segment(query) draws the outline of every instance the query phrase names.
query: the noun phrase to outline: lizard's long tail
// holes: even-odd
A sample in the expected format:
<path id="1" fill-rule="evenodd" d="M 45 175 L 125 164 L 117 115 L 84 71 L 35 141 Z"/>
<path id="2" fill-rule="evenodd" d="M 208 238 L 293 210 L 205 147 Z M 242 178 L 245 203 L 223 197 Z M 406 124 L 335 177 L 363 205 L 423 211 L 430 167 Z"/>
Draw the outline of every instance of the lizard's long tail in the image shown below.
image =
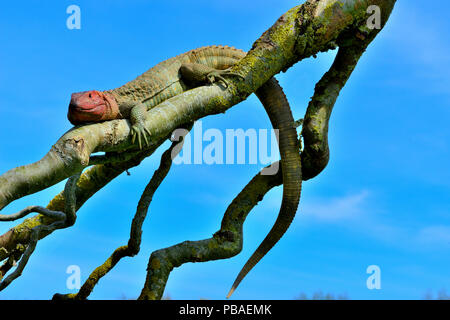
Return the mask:
<path id="1" fill-rule="evenodd" d="M 232 286 L 227 296 L 228 299 L 242 280 L 249 272 L 267 253 L 280 239 L 288 229 L 296 213 L 300 198 L 302 177 L 301 172 L 301 166 L 299 144 L 295 127 L 294 121 L 288 101 L 280 86 L 275 78 L 271 78 L 255 92 L 264 106 L 274 128 L 279 130 L 279 143 L 283 180 L 283 198 L 279 214 L 274 225 L 266 237 L 241 270 Z"/>

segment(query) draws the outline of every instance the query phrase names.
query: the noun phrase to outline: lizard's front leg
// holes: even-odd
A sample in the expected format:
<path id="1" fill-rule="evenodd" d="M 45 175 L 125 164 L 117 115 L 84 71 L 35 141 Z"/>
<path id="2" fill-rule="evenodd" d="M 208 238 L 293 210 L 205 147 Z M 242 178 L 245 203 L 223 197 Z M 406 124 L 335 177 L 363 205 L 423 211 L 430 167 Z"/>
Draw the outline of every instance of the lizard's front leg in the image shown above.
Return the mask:
<path id="1" fill-rule="evenodd" d="M 241 78 L 245 78 L 242 75 L 228 71 L 230 69 L 221 70 L 210 67 L 206 65 L 195 63 L 183 63 L 180 68 L 180 72 L 183 80 L 189 85 L 193 87 L 207 83 L 212 84 L 220 80 L 224 83 L 227 88 L 228 83 L 224 76 L 236 76 Z M 145 120 L 147 108 L 142 102 L 132 108 L 130 114 L 130 120 L 132 124 L 132 143 L 134 144 L 137 138 L 140 150 L 142 147 L 142 136 L 146 145 L 149 146 L 149 142 L 146 135 L 151 135 L 147 128 L 145 126 Z"/>
<path id="2" fill-rule="evenodd" d="M 212 68 L 206 65 L 195 63 L 183 63 L 180 68 L 180 72 L 183 79 L 187 83 L 192 86 L 200 85 L 206 83 L 212 84 L 220 80 L 228 87 L 228 83 L 224 76 L 236 76 L 245 79 L 242 75 L 235 73 L 230 72 L 229 69 L 221 70 Z"/>
<path id="3" fill-rule="evenodd" d="M 147 133 L 149 136 L 151 135 L 149 131 L 145 126 L 145 122 L 147 110 L 147 105 L 140 103 L 133 107 L 130 112 L 130 120 L 132 124 L 131 135 L 132 133 L 132 144 L 134 144 L 137 138 L 140 150 L 142 147 L 142 138 L 143 136 L 146 146 L 149 146 L 149 142 L 147 138 Z"/>

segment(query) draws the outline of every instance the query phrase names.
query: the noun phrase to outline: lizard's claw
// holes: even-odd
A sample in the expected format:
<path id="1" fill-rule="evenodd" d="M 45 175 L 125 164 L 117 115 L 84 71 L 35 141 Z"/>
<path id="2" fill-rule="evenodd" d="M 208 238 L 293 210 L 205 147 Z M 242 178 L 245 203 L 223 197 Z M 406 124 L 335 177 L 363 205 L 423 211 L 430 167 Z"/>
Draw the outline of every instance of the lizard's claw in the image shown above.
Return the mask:
<path id="1" fill-rule="evenodd" d="M 294 128 L 297 128 L 303 125 L 304 119 L 303 118 L 296 120 L 294 123 Z"/>
<path id="2" fill-rule="evenodd" d="M 207 79 L 210 84 L 214 84 L 213 83 L 218 81 L 218 80 L 222 81 L 225 85 L 227 87 L 228 87 L 228 83 L 224 76 L 235 76 L 245 79 L 242 75 L 227 71 L 230 69 L 225 69 L 227 70 L 216 70 L 209 73 L 206 76 Z"/>
<path id="3" fill-rule="evenodd" d="M 144 124 L 140 123 L 138 123 L 133 125 L 131 130 L 132 140 L 132 144 L 134 144 L 137 138 L 139 146 L 139 149 L 143 150 L 142 149 L 142 136 L 143 138 L 146 146 L 150 146 L 147 136 L 151 136 L 151 135 L 150 131 L 146 128 Z"/>

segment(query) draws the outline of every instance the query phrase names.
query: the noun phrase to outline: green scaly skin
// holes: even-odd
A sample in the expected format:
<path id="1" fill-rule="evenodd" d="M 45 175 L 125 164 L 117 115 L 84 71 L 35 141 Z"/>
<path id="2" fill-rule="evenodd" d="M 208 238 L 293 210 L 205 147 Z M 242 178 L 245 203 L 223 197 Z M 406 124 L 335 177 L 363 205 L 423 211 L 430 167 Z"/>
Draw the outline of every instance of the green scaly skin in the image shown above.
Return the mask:
<path id="1" fill-rule="evenodd" d="M 207 83 L 211 84 L 220 80 L 227 86 L 227 82 L 223 76 L 242 76 L 232 73 L 227 70 L 243 57 L 246 54 L 241 50 L 226 46 L 209 46 L 192 50 L 160 63 L 133 80 L 118 88 L 106 92 L 112 94 L 118 103 L 121 116 L 125 118 L 129 118 L 132 124 L 133 136 L 133 144 L 136 136 L 140 144 L 140 137 L 143 136 L 146 143 L 148 144 L 146 134 L 150 134 L 145 128 L 144 123 L 146 112 L 160 103 L 189 89 L 196 86 Z"/>
<path id="2" fill-rule="evenodd" d="M 127 118 L 132 122 L 133 140 L 137 138 L 141 148 L 141 135 L 148 145 L 146 134 L 150 134 L 144 126 L 144 122 L 147 111 L 164 101 L 194 87 L 221 81 L 226 88 L 228 84 L 224 76 L 241 76 L 227 71 L 231 67 L 246 55 L 245 51 L 225 46 L 210 46 L 195 49 L 160 63 L 135 79 L 116 89 L 104 91 L 103 94 L 112 96 L 117 103 L 119 111 L 112 119 Z M 281 88 L 275 78 L 272 78 L 257 90 L 256 94 L 263 104 L 272 124 L 275 129 L 279 129 L 279 142 L 283 180 L 283 198 L 278 218 L 269 233 L 242 269 L 234 283 L 227 297 L 229 297 L 249 271 L 265 256 L 284 234 L 289 227 L 296 213 L 300 197 L 302 177 L 301 173 L 300 148 L 294 121 L 289 104 Z M 108 119 L 102 116 L 102 120 Z"/>

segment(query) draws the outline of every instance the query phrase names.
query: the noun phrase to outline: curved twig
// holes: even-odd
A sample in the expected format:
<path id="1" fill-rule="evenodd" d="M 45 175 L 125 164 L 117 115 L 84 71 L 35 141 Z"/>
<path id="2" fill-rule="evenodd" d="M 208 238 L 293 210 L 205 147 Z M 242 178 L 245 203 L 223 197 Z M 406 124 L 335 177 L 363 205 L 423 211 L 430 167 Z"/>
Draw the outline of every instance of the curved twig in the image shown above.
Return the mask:
<path id="1" fill-rule="evenodd" d="M 334 106 L 339 94 L 354 70 L 360 58 L 372 40 L 372 38 L 361 40 L 357 38 L 344 38 L 341 41 L 346 43 L 341 45 L 331 67 L 318 82 L 315 87 L 315 92 L 308 105 L 304 119 L 302 129 L 302 135 L 304 143 L 304 148 L 302 154 L 302 158 L 303 180 L 308 180 L 315 177 L 325 168 L 328 163 L 330 154 L 329 153 L 328 136 L 329 120 Z"/>
<path id="2" fill-rule="evenodd" d="M 23 209 L 16 213 L 8 215 L 0 215 L 0 221 L 14 221 L 24 217 L 31 213 L 38 213 L 43 215 L 52 219 L 58 220 L 63 219 L 65 215 L 62 212 L 58 211 L 53 211 L 41 206 L 30 206 Z"/>
<path id="3" fill-rule="evenodd" d="M 119 175 L 131 168 L 140 164 L 142 160 L 151 155 L 159 145 L 151 149 L 142 151 L 130 159 L 123 162 L 106 163 L 101 165 L 96 165 L 86 170 L 81 176 L 75 189 L 77 210 L 91 197 L 98 191 Z M 49 225 L 55 221 L 42 213 L 26 220 L 0 236 L 0 248 L 4 249 L 0 251 L 0 261 L 7 259 L 17 246 L 26 245 L 30 242 L 31 230 L 38 225 Z M 63 211 L 65 207 L 65 196 L 63 191 L 51 200 L 46 209 L 53 211 Z M 39 234 L 40 239 L 52 233 L 44 229 Z"/>
<path id="4" fill-rule="evenodd" d="M 143 192 L 139 201 L 135 215 L 132 222 L 128 244 L 117 248 L 105 262 L 94 270 L 76 294 L 55 294 L 52 299 L 66 299 L 82 300 L 86 299 L 91 293 L 98 281 L 110 271 L 122 258 L 135 256 L 139 252 L 142 234 L 142 225 L 146 217 L 150 203 L 154 194 L 170 170 L 174 156 L 179 153 L 184 142 L 184 136 L 180 136 L 178 141 L 174 141 L 170 147 L 165 151 L 161 157 L 160 165 L 153 175 Z M 184 132 L 187 134 L 191 129 L 193 124 L 189 124 Z"/>
<path id="5" fill-rule="evenodd" d="M 169 276 L 174 267 L 178 267 L 187 262 L 202 262 L 214 260 L 230 258 L 238 254 L 242 248 L 242 226 L 248 214 L 257 203 L 262 200 L 265 194 L 274 187 L 282 184 L 282 170 L 280 170 L 274 175 L 267 175 L 257 174 L 244 188 L 231 203 L 228 207 L 225 213 L 222 221 L 220 230 L 215 233 L 211 238 L 198 241 L 185 241 L 173 246 L 155 251 L 151 255 L 148 264 L 146 282 L 138 299 L 143 300 L 149 300 L 161 299 Z"/>
<path id="6" fill-rule="evenodd" d="M 22 273 L 36 247 L 40 233 L 44 231 L 51 232 L 55 230 L 72 226 L 76 219 L 76 197 L 75 193 L 76 183 L 80 177 L 80 173 L 69 178 L 66 184 L 64 192 L 66 199 L 65 212 L 59 212 L 51 211 L 41 207 L 35 207 L 39 213 L 45 215 L 49 214 L 49 218 L 57 220 L 49 225 L 38 225 L 31 230 L 31 235 L 30 240 L 18 264 L 17 268 L 0 283 L 0 291 L 7 287 L 10 283 L 19 277 Z M 30 213 L 29 209 L 24 212 Z"/>

